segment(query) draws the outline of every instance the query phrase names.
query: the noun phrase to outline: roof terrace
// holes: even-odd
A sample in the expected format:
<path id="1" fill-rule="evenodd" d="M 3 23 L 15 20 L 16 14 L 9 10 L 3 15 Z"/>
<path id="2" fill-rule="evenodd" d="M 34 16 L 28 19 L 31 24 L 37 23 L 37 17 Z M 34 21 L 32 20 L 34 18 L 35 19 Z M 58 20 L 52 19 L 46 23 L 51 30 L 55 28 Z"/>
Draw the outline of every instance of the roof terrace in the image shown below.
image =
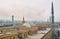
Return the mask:
<path id="1" fill-rule="evenodd" d="M 46 34 L 52 29 L 50 28 L 46 28 L 48 29 L 41 31 L 43 30 L 38 31 L 37 34 L 30 36 L 29 36 L 25 39 L 41 39 L 44 35 L 45 37 L 45 33 Z"/>

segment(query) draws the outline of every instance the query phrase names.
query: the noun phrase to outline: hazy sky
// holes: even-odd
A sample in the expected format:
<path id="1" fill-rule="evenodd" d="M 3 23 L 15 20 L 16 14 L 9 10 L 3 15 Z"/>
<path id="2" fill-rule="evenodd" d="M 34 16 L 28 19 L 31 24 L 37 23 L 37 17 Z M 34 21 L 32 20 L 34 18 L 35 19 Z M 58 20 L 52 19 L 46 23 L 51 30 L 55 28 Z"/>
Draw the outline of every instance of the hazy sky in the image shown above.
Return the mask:
<path id="1" fill-rule="evenodd" d="M 13 14 L 16 20 L 17 19 L 22 19 L 23 15 L 24 16 L 26 20 L 41 20 L 39 21 L 43 20 L 47 21 L 45 20 L 49 19 L 49 16 L 51 16 L 51 2 L 52 0 L 0 0 L 0 18 L 5 18 L 5 19 L 9 18 L 10 19 Z M 60 21 L 60 17 L 59 19 L 60 15 L 60 10 L 59 12 L 60 8 L 60 4 L 59 6 L 60 2 L 60 0 L 53 0 L 54 1 L 55 15 L 55 21 Z"/>

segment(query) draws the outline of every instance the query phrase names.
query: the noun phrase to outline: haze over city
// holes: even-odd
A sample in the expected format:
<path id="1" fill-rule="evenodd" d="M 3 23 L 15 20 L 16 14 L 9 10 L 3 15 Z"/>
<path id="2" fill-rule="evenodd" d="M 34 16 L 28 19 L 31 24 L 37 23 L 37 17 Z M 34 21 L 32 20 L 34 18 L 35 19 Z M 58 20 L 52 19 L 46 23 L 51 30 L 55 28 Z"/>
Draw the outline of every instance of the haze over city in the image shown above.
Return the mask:
<path id="1" fill-rule="evenodd" d="M 49 16 L 51 16 L 51 4 L 52 0 L 0 0 L 0 18 L 9 19 L 11 19 L 11 16 L 14 15 L 15 19 L 17 19 L 21 20 L 23 16 L 24 16 L 26 20 L 41 20 L 39 21 L 43 20 L 42 21 L 44 20 L 45 21 L 49 19 Z M 60 11 L 59 12 L 60 8 L 60 4 L 59 6 L 60 3 L 59 2 L 60 0 L 53 0 L 54 8 L 55 13 L 54 11 L 55 15 L 55 21 L 60 21 L 60 17 L 59 19 L 60 15 L 59 17 Z"/>

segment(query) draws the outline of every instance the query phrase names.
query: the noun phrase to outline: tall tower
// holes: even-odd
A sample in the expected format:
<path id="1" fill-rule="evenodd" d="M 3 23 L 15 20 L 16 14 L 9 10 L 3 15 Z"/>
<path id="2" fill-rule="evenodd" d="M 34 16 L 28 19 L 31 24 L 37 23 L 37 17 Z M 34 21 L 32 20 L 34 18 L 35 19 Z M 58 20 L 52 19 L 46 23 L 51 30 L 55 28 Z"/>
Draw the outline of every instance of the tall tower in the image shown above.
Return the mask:
<path id="1" fill-rule="evenodd" d="M 12 22 L 14 26 L 14 16 L 12 14 Z"/>
<path id="2" fill-rule="evenodd" d="M 52 39 L 56 38 L 55 37 L 54 35 L 55 35 L 54 23 L 54 10 L 53 1 L 52 4 L 52 10 L 51 8 L 52 12 L 51 10 L 52 18 L 52 22 L 53 34 L 52 33 L 53 37 Z"/>
<path id="3" fill-rule="evenodd" d="M 52 4 L 52 12 L 51 10 L 52 17 L 52 23 L 54 27 L 54 10 L 53 1 Z"/>
<path id="4" fill-rule="evenodd" d="M 23 16 L 23 20 L 22 23 L 25 23 L 25 20 Z"/>

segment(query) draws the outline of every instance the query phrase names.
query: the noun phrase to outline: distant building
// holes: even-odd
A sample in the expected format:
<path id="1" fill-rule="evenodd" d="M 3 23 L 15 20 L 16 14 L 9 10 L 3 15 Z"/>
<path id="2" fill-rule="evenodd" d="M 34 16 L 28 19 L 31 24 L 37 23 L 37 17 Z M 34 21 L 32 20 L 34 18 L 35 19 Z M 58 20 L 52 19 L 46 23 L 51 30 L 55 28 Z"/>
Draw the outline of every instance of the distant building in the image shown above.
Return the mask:
<path id="1" fill-rule="evenodd" d="M 12 23 L 14 26 L 14 16 L 12 14 Z"/>
<path id="2" fill-rule="evenodd" d="M 28 27 L 32 27 L 31 26 L 30 24 L 25 22 L 25 18 L 23 16 L 22 26 Z"/>
<path id="3" fill-rule="evenodd" d="M 25 20 L 23 16 L 23 20 L 22 23 L 25 23 Z"/>

